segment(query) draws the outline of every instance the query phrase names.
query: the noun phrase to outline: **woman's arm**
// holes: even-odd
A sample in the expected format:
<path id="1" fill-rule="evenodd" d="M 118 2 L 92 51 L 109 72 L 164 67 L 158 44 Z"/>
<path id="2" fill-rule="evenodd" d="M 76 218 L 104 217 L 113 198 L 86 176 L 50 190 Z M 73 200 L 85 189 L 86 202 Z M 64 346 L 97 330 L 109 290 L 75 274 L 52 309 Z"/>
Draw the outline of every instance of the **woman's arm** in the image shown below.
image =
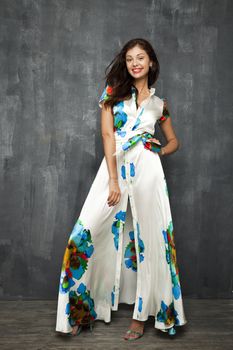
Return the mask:
<path id="1" fill-rule="evenodd" d="M 110 106 L 106 108 L 103 104 L 103 107 L 101 113 L 101 131 L 104 150 L 105 156 L 107 163 L 109 178 L 119 179 L 118 178 L 116 162 L 116 157 L 111 155 L 116 151 L 114 132 L 113 117 Z"/>
<path id="2" fill-rule="evenodd" d="M 121 195 L 119 186 L 118 181 L 118 176 L 116 160 L 116 156 L 113 156 L 113 154 L 116 150 L 115 138 L 114 133 L 114 121 L 113 123 L 114 118 L 111 111 L 111 107 L 105 107 L 103 104 L 101 114 L 101 131 L 104 151 L 108 169 L 109 177 L 109 190 L 108 203 L 110 206 L 118 203 Z"/>
<path id="3" fill-rule="evenodd" d="M 172 125 L 171 118 L 168 118 L 167 120 L 162 123 L 161 128 L 166 138 L 167 142 L 166 146 L 162 147 L 161 150 L 163 149 L 165 155 L 173 153 L 180 148 L 180 144 L 179 141 L 176 136 Z M 160 150 L 159 154 L 162 155 L 162 153 Z"/>
<path id="4" fill-rule="evenodd" d="M 161 117 L 162 121 L 160 122 L 160 126 L 164 135 L 165 135 L 167 142 L 166 146 L 162 147 L 160 152 L 158 152 L 159 155 L 163 155 L 162 152 L 163 149 L 165 155 L 173 153 L 180 148 L 180 143 L 175 134 L 175 132 L 173 128 L 171 118 L 167 109 L 167 103 L 165 99 L 164 104 L 164 111 L 166 111 L 166 117 Z"/>

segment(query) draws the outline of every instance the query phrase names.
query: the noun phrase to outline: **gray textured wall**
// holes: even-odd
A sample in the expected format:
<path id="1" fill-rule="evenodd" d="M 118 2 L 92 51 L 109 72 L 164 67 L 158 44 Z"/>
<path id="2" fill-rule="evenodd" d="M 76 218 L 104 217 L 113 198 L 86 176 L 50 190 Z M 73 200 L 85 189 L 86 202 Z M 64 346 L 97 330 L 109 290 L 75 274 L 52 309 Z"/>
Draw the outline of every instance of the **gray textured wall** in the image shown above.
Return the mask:
<path id="1" fill-rule="evenodd" d="M 232 298 L 232 226 L 232 134 L 233 130 L 232 119 L 232 36 L 233 32 L 232 17 L 233 4 L 230 0 L 208 1 L 184 1 L 180 0 L 148 1 L 119 0 L 115 1 L 103 0 L 59 0 L 55 1 L 41 0 L 0 0 L 0 7 L 0 230 L 0 298 L 56 298 L 63 255 L 67 240 L 100 164 L 103 154 L 100 132 L 100 110 L 97 103 L 104 84 L 104 69 L 125 42 L 134 37 L 143 37 L 151 41 L 157 53 L 161 66 L 161 74 L 156 86 L 156 94 L 161 97 L 167 97 L 176 133 L 181 143 L 180 151 L 162 160 L 168 184 L 176 238 L 177 251 L 183 295 L 193 297 Z"/>

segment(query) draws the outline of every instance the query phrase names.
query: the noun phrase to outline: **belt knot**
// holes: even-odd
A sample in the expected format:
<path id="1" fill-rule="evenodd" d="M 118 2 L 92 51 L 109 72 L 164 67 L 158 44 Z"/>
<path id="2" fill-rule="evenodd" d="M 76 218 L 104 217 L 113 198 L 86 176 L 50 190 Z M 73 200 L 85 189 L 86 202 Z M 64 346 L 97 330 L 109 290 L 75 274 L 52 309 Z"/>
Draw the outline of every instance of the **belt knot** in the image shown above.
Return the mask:
<path id="1" fill-rule="evenodd" d="M 120 146 L 122 147 L 118 149 L 113 155 L 116 155 L 122 152 L 122 151 L 126 151 L 128 150 L 137 144 L 140 140 L 142 141 L 145 148 L 151 151 L 156 153 L 160 151 L 161 149 L 161 144 L 159 140 L 152 137 L 154 136 L 147 132 L 144 132 L 140 134 L 136 134 L 131 137 L 125 142 Z"/>

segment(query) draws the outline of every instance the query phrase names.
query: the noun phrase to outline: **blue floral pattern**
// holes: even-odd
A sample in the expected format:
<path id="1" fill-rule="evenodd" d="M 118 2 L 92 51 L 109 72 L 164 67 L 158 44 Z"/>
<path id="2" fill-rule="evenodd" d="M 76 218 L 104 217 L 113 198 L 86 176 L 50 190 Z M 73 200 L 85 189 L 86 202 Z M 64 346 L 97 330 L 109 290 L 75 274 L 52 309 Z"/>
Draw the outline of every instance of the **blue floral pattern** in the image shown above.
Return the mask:
<path id="1" fill-rule="evenodd" d="M 96 319 L 97 315 L 94 308 L 94 300 L 91 298 L 89 289 L 88 291 L 84 283 L 81 283 L 77 289 L 78 294 L 76 291 L 70 291 L 69 294 L 69 302 L 66 306 L 66 311 L 65 311 L 68 316 L 68 321 L 69 319 L 70 326 L 81 325 L 79 324 L 85 325 L 89 324 Z"/>
<path id="2" fill-rule="evenodd" d="M 120 230 L 123 229 L 125 222 L 126 216 L 126 212 L 121 210 L 115 215 L 114 220 L 112 226 L 112 232 L 114 236 L 114 243 L 116 250 L 118 250 L 119 236 Z"/>
<path id="3" fill-rule="evenodd" d="M 140 118 L 144 111 L 144 108 L 142 108 L 138 116 L 137 117 L 136 121 L 132 129 L 133 130 L 137 129 L 141 122 L 141 119 Z"/>
<path id="4" fill-rule="evenodd" d="M 88 265 L 88 261 L 92 254 L 93 254 L 94 248 L 91 237 L 91 233 L 89 229 L 84 228 L 82 221 L 78 219 L 73 229 L 68 242 L 63 259 L 60 286 L 60 293 L 67 293 L 74 284 L 73 278 L 79 280 L 83 275 L 87 269 Z"/>
<path id="5" fill-rule="evenodd" d="M 126 170 L 125 165 L 122 165 L 121 168 L 121 175 L 123 179 L 126 179 Z"/>
<path id="6" fill-rule="evenodd" d="M 142 312 L 142 306 L 143 302 L 142 297 L 139 297 L 138 307 L 138 311 L 141 312 Z"/>
<path id="7" fill-rule="evenodd" d="M 176 252 L 175 244 L 174 239 L 173 225 L 172 220 L 171 220 L 167 228 L 167 229 L 162 231 L 165 242 L 166 258 L 167 262 L 170 266 L 171 278 L 173 286 L 172 290 L 174 295 L 175 299 L 177 299 L 181 296 L 181 292 L 179 276 L 179 272 L 177 263 Z"/>
<path id="8" fill-rule="evenodd" d="M 137 258 L 136 253 L 135 242 L 134 231 L 130 231 L 129 234 L 129 236 L 130 240 L 125 249 L 124 257 L 125 261 L 125 266 L 129 269 L 131 269 L 136 272 L 137 270 Z M 137 222 L 137 230 L 138 244 L 139 256 L 139 260 L 141 263 L 144 259 L 144 255 L 143 255 L 145 248 L 143 241 L 140 237 L 139 225 Z"/>
<path id="9" fill-rule="evenodd" d="M 117 103 L 116 103 L 113 108 L 114 118 L 114 132 L 115 130 L 118 134 L 119 135 L 123 137 L 126 135 L 126 131 L 123 131 L 121 130 L 127 121 L 128 118 L 126 113 L 124 111 L 124 103 L 125 102 L 121 101 Z"/>
<path id="10" fill-rule="evenodd" d="M 130 176 L 133 177 L 135 176 L 135 167 L 133 162 L 130 162 Z"/>
<path id="11" fill-rule="evenodd" d="M 158 313 L 157 314 L 157 321 L 162 322 L 166 325 L 178 325 L 180 324 L 177 311 L 176 311 L 174 307 L 174 303 L 172 301 L 171 303 L 168 307 L 164 301 L 161 301 L 161 307 Z"/>

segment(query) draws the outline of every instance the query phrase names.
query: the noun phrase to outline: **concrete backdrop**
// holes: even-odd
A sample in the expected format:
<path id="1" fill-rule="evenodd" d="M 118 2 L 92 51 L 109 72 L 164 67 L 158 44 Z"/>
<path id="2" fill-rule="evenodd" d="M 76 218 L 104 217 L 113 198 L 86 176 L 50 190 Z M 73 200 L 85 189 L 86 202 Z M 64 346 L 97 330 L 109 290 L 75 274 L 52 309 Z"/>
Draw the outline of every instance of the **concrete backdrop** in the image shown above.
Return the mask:
<path id="1" fill-rule="evenodd" d="M 98 100 L 104 86 L 104 70 L 126 41 L 135 37 L 143 37 L 149 40 L 156 50 L 161 66 L 161 74 L 155 86 L 157 96 L 167 97 L 174 128 L 181 145 L 180 151 L 162 159 L 168 185 L 183 296 L 196 297 L 232 298 L 233 235 L 232 168 L 232 119 L 232 64 L 233 60 L 232 43 L 233 27 L 232 23 L 233 3 L 229 0 L 214 1 L 160 0 L 119 0 L 115 1 L 103 0 L 14 0 L 0 0 L 0 231 L 0 295 L 2 299 L 26 298 L 56 299 L 62 260 L 66 243 L 103 157 Z M 162 138 L 161 132 L 156 124 L 155 133 Z"/>

